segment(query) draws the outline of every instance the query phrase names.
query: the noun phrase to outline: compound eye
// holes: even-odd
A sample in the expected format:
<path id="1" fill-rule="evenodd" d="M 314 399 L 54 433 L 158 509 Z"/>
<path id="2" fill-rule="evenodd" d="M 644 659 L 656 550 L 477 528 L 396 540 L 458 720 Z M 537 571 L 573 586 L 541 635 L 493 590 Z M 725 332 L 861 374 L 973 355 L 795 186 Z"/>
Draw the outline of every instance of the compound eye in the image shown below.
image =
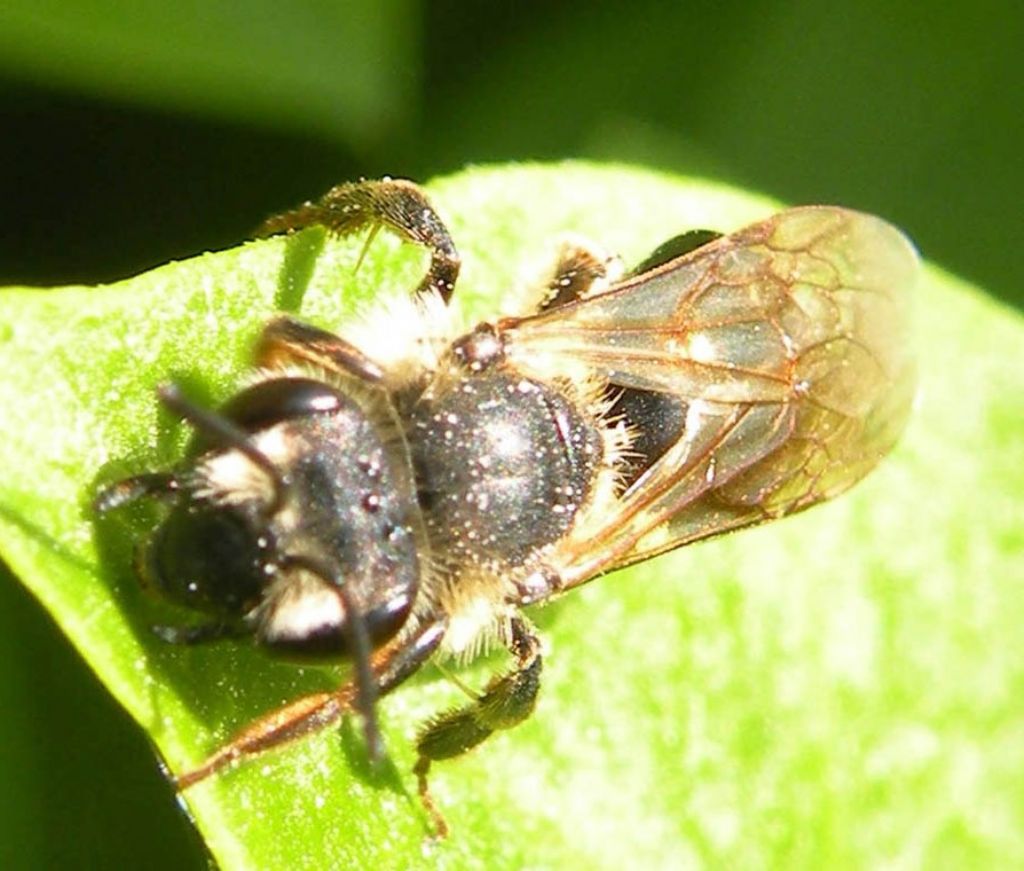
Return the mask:
<path id="1" fill-rule="evenodd" d="M 240 619 L 260 599 L 265 582 L 264 554 L 260 538 L 243 512 L 220 506 L 178 504 L 139 555 L 138 569 L 142 578 L 174 602 L 221 619 Z"/>
<path id="2" fill-rule="evenodd" d="M 381 603 L 375 608 L 365 613 L 363 617 L 373 647 L 379 647 L 392 638 L 405 623 L 411 611 L 413 597 L 408 591 L 393 596 L 387 601 Z"/>
<path id="3" fill-rule="evenodd" d="M 295 377 L 280 377 L 256 383 L 235 395 L 219 410 L 223 415 L 246 431 L 257 432 L 282 422 L 312 415 L 333 412 L 346 405 L 347 401 L 337 390 L 322 382 L 311 378 Z"/>
<path id="4" fill-rule="evenodd" d="M 353 652 L 349 644 L 349 620 L 353 617 L 347 612 L 343 598 L 335 586 L 317 576 L 304 571 L 296 571 L 276 583 L 257 612 L 258 627 L 257 634 L 262 644 L 277 654 L 302 661 L 334 660 L 351 657 Z M 406 621 L 412 606 L 412 592 L 402 592 L 360 613 L 373 649 L 379 647 L 391 638 Z"/>

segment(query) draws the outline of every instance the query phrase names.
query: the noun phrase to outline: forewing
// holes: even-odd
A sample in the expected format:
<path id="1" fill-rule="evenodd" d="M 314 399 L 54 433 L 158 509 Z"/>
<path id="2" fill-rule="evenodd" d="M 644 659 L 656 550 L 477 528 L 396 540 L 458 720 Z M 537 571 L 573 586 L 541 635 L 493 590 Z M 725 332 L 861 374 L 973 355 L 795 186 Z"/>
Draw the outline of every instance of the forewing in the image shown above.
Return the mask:
<path id="1" fill-rule="evenodd" d="M 918 271 L 917 254 L 902 233 L 878 218 L 833 207 L 804 207 L 785 211 L 594 296 L 506 325 L 506 355 L 524 372 L 540 377 L 575 368 L 597 372 L 615 385 L 670 394 L 688 403 L 685 435 L 623 494 L 617 515 L 583 524 L 553 558 L 571 584 L 586 581 L 595 574 L 717 533 L 791 513 L 837 494 L 859 480 L 891 448 L 904 426 L 912 400 L 914 381 L 908 334 L 909 293 Z"/>

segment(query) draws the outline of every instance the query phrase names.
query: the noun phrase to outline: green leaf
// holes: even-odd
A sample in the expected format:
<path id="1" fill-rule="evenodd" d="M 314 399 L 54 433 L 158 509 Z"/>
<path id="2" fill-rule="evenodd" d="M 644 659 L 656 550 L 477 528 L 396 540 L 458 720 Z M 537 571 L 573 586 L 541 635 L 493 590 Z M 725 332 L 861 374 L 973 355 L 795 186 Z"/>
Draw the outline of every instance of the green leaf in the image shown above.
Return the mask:
<path id="1" fill-rule="evenodd" d="M 393 768 L 380 777 L 367 772 L 358 727 L 328 730 L 199 785 L 183 796 L 210 849 L 222 867 L 682 867 L 699 865 L 745 867 L 1010 866 L 1024 864 L 1024 640 L 1024 439 L 1024 325 L 1019 317 L 935 269 L 918 293 L 921 401 L 905 438 L 892 457 L 850 494 L 799 517 L 690 548 L 609 577 L 535 614 L 549 649 L 545 686 L 534 718 L 461 759 L 436 766 L 432 786 L 454 832 L 445 843 L 423 846 L 428 829 L 410 773 L 416 724 L 460 697 L 431 667 L 380 705 Z M 354 273 L 363 240 L 329 241 L 310 231 L 183 261 L 106 288 L 7 289 L 0 294 L 0 461 L 0 555 L 43 604 L 115 696 L 148 733 L 173 771 L 193 765 L 253 717 L 303 693 L 335 686 L 341 672 L 275 664 L 242 644 L 182 650 L 161 644 L 147 629 L 167 613 L 140 591 L 130 569 L 132 543 L 145 533 L 147 519 L 122 512 L 97 524 L 88 506 L 97 484 L 174 461 L 188 433 L 157 410 L 152 388 L 174 377 L 203 399 L 222 400 L 244 381 L 248 349 L 263 320 L 282 306 L 327 327 L 340 328 L 368 300 L 414 287 L 425 262 L 423 253 L 381 234 Z M 694 226 L 728 230 L 769 213 L 772 203 L 715 185 L 618 167 L 567 164 L 472 170 L 429 186 L 465 258 L 460 290 L 469 322 L 496 312 L 503 295 L 546 256 L 560 232 L 583 232 L 636 262 L 667 237 Z M 467 668 L 465 679 L 480 684 L 494 661 Z"/>
<path id="2" fill-rule="evenodd" d="M 416 7 L 407 0 L 349 0 L 345 4 L 248 0 L 243 4 L 222 0 L 178 5 L 144 0 L 7 0 L 0 9 L 0 69 L 9 75 L 123 100 L 246 121 L 292 127 L 340 139 L 358 148 L 371 147 L 408 118 L 418 70 L 415 53 Z"/>

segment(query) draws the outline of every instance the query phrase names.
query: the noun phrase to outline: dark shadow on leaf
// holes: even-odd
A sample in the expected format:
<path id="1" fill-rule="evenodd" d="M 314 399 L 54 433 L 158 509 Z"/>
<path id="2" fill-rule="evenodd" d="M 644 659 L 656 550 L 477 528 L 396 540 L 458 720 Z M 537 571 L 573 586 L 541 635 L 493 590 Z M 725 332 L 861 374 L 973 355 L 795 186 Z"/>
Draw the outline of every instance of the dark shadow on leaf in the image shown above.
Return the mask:
<path id="1" fill-rule="evenodd" d="M 395 764 L 390 754 L 386 754 L 377 767 L 371 764 L 367 751 L 366 744 L 360 721 L 355 717 L 345 716 L 338 730 L 342 751 L 352 774 L 364 783 L 378 789 L 384 788 L 393 793 L 410 797 L 403 781 L 401 773 Z"/>
<path id="2" fill-rule="evenodd" d="M 279 276 L 274 300 L 275 306 L 278 310 L 294 314 L 300 311 L 305 293 L 313 277 L 317 260 L 323 249 L 328 234 L 321 228 L 316 227 L 289 236 L 286 243 L 285 254 Z"/>

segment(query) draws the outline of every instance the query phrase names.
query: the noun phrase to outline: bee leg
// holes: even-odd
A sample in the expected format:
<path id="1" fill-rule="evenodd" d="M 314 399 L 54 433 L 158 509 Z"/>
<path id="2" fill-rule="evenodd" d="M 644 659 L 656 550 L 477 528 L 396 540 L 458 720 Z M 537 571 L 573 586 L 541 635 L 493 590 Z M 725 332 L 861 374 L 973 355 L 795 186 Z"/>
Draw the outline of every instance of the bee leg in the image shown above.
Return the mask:
<path id="1" fill-rule="evenodd" d="M 427 723 L 418 738 L 417 747 L 419 758 L 414 768 L 422 803 L 433 821 L 437 837 L 442 838 L 448 834 L 448 827 L 429 790 L 428 775 L 432 762 L 461 755 L 484 741 L 496 731 L 511 728 L 528 718 L 534 709 L 540 685 L 542 662 L 539 639 L 524 618 L 513 618 L 509 649 L 517 659 L 513 669 L 492 679 L 482 693 L 469 705 L 442 713 Z"/>
<path id="2" fill-rule="evenodd" d="M 325 728 L 334 723 L 353 709 L 357 690 L 355 681 L 349 681 L 334 692 L 316 693 L 302 697 L 256 719 L 198 766 L 175 777 L 176 788 L 181 792 L 241 760 L 265 752 Z M 372 664 L 379 695 L 383 696 L 393 690 L 417 671 L 436 650 L 443 638 L 446 627 L 444 619 L 439 617 L 420 626 L 412 637 L 393 644 L 375 658 Z"/>
<path id="3" fill-rule="evenodd" d="M 569 236 L 563 241 L 554 267 L 542 288 L 540 301 L 536 308 L 538 312 L 548 311 L 590 296 L 598 295 L 625 275 L 620 259 L 610 255 L 598 246 L 581 237 Z M 679 235 L 665 242 L 628 273 L 629 277 L 640 275 L 720 238 L 721 234 L 705 230 L 694 230 Z"/>
<path id="4" fill-rule="evenodd" d="M 381 227 L 386 227 L 403 239 L 424 246 L 431 253 L 431 262 L 427 273 L 417 288 L 419 295 L 435 290 L 446 303 L 452 295 L 461 263 L 461 259 L 446 227 L 420 188 L 408 180 L 382 179 L 347 183 L 336 186 L 315 202 L 311 201 L 268 219 L 259 229 L 258 235 L 266 236 L 316 225 L 324 226 L 331 233 L 342 236 L 370 227 L 369 243 Z"/>
<path id="5" fill-rule="evenodd" d="M 384 375 L 380 366 L 355 346 L 334 334 L 283 315 L 270 321 L 261 334 L 254 355 L 256 365 L 265 368 L 278 368 L 284 365 L 296 363 L 310 363 L 333 372 L 350 375 L 370 384 L 380 383 Z"/>
<path id="6" fill-rule="evenodd" d="M 144 498 L 155 497 L 169 497 L 177 492 L 179 485 L 177 478 L 169 473 L 145 473 L 120 480 L 101 489 L 93 499 L 93 508 L 96 513 L 102 514 Z"/>
<path id="7" fill-rule="evenodd" d="M 296 655 L 321 655 L 327 652 L 336 654 L 344 650 L 354 665 L 351 703 L 354 711 L 361 716 L 370 764 L 377 766 L 384 758 L 384 747 L 376 712 L 376 703 L 380 694 L 379 677 L 372 666 L 373 645 L 367 616 L 354 598 L 338 566 L 329 559 L 309 555 L 284 553 L 277 556 L 277 579 L 253 614 L 257 641 L 269 651 Z M 308 614 L 302 603 L 308 595 L 317 596 L 336 596 L 339 613 L 329 616 L 325 611 L 321 622 L 310 631 Z M 321 581 L 317 592 L 312 592 L 310 574 Z"/>
<path id="8" fill-rule="evenodd" d="M 620 277 L 622 272 L 622 265 L 620 260 L 584 238 L 572 235 L 562 241 L 555 263 L 542 286 L 540 300 L 534 309 L 538 312 L 548 311 L 599 293 Z"/>

